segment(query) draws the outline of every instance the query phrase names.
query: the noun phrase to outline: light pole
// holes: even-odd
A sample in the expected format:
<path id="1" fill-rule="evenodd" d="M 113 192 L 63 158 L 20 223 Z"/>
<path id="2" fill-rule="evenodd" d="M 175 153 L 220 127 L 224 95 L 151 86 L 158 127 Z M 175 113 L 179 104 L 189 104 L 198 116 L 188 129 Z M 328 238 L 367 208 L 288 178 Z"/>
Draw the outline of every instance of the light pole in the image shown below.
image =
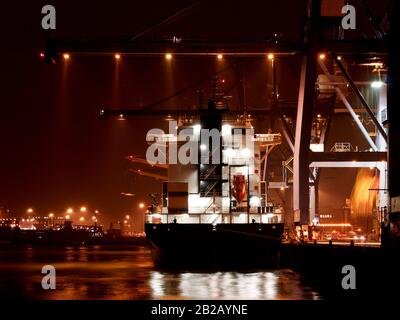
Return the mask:
<path id="1" fill-rule="evenodd" d="M 33 216 L 34 211 L 33 208 L 28 208 L 26 211 L 26 212 L 28 216 L 28 219 L 32 214 Z"/>
<path id="2" fill-rule="evenodd" d="M 144 213 L 144 215 L 142 211 L 141 214 L 138 216 L 140 216 L 140 220 L 138 222 L 139 230 L 142 231 L 142 227 L 140 226 L 143 226 L 147 219 L 147 214 L 149 213 L 147 209 Z M 147 206 L 143 203 L 140 203 L 139 206 L 140 209 L 143 209 Z M 168 221 L 168 218 L 167 219 Z"/>
<path id="3" fill-rule="evenodd" d="M 132 232 L 132 227 L 130 219 L 131 219 L 130 215 L 126 215 L 125 218 L 127 220 L 125 220 L 127 223 L 128 234 L 130 234 L 131 236 Z"/>
<path id="4" fill-rule="evenodd" d="M 97 217 L 99 213 L 99 212 L 100 211 L 96 210 L 95 209 L 94 214 L 92 217 L 93 223 L 94 221 L 94 226 L 97 226 L 98 219 Z"/>
<path id="5" fill-rule="evenodd" d="M 72 215 L 74 212 L 73 208 L 71 207 L 66 210 L 65 220 L 71 220 L 71 224 L 72 222 Z"/>
<path id="6" fill-rule="evenodd" d="M 50 213 L 49 216 L 51 222 L 51 226 L 54 227 L 54 214 L 52 213 Z"/>

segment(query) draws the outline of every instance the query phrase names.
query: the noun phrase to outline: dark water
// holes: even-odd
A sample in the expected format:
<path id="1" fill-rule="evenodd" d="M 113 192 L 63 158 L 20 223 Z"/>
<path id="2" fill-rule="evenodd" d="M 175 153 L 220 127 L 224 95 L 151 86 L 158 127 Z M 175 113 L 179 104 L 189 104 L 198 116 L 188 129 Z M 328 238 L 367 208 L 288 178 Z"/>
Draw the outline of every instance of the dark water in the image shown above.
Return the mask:
<path id="1" fill-rule="evenodd" d="M 175 299 L 319 299 L 318 293 L 305 286 L 301 283 L 299 275 L 289 270 L 265 270 L 233 272 L 222 271 L 168 271 L 156 270 L 153 266 L 150 254 L 147 248 L 129 246 L 104 246 L 55 248 L 22 246 L 18 247 L 2 244 L 0 248 L 0 298 L 19 299 Z M 55 290 L 43 290 L 41 286 L 42 275 L 41 270 L 44 265 L 53 265 L 56 269 L 57 286 Z"/>

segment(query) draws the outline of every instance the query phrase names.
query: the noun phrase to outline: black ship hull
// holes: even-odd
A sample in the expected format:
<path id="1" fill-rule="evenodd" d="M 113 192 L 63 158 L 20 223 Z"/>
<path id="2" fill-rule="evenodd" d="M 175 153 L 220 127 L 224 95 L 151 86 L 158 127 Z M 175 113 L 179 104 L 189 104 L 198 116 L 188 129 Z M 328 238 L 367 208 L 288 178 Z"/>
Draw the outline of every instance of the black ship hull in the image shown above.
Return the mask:
<path id="1" fill-rule="evenodd" d="M 46 230 L 42 231 L 32 230 L 25 230 L 23 231 L 16 231 L 12 233 L 11 241 L 16 244 L 46 245 L 62 245 L 60 246 L 69 245 L 74 246 L 78 245 L 93 244 L 97 244 L 100 239 L 91 237 L 89 233 L 83 230 L 76 231 L 68 230 L 58 231 Z"/>
<path id="2" fill-rule="evenodd" d="M 276 267 L 278 260 L 281 239 L 284 229 L 283 224 L 218 224 L 214 227 L 210 224 L 174 224 L 145 224 L 145 231 L 151 247 L 154 262 L 157 266 L 166 267 L 170 266 L 199 267 L 231 267 L 235 266 L 252 267 Z"/>

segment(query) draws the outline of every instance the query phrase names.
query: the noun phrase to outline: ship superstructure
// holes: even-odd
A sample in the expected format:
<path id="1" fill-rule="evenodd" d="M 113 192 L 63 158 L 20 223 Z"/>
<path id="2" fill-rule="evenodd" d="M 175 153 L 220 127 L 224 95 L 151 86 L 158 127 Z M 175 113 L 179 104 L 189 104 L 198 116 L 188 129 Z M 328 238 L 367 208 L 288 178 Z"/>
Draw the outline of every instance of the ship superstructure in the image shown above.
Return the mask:
<path id="1" fill-rule="evenodd" d="M 162 184 L 161 200 L 159 205 L 153 205 L 146 218 L 145 231 L 151 246 L 154 259 L 157 264 L 194 263 L 195 267 L 205 264 L 211 265 L 222 264 L 229 266 L 237 264 L 276 262 L 278 252 L 283 232 L 283 211 L 268 201 L 267 164 L 269 154 L 273 148 L 281 143 L 281 135 L 270 133 L 255 133 L 251 121 L 251 115 L 245 113 L 233 119 L 228 110 L 216 108 L 216 104 L 212 100 L 206 109 L 201 109 L 197 117 L 180 116 L 177 122 L 170 121 L 170 132 L 166 133 L 161 130 L 150 131 L 147 136 L 150 146 L 146 154 L 147 161 L 154 166 L 160 166 L 167 169 L 168 175 L 163 177 L 159 175 L 155 178 L 166 180 Z"/>
<path id="2" fill-rule="evenodd" d="M 251 123 L 251 114 L 229 119 L 229 113 L 222 109 L 217 109 L 211 101 L 207 110 L 201 110 L 198 119 L 180 117 L 178 121 L 173 123 L 174 133 L 152 134 L 150 141 L 161 148 L 157 151 L 165 150 L 166 155 L 163 159 L 167 160 L 168 180 L 162 183 L 161 204 L 158 209 L 147 215 L 147 223 L 206 223 L 215 225 L 221 223 L 279 223 L 283 222 L 281 209 L 273 206 L 268 200 L 268 188 L 266 180 L 266 162 L 273 147 L 281 143 L 281 135 L 270 133 L 254 133 L 254 129 Z M 178 157 L 184 154 L 183 159 Z"/>

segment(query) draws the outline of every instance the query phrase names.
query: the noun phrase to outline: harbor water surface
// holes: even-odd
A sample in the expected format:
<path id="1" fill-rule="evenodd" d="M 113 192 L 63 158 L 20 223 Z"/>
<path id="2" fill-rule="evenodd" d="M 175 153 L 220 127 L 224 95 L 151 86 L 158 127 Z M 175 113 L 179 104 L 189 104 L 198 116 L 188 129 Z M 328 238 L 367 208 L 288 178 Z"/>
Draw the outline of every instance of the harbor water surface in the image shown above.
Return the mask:
<path id="1" fill-rule="evenodd" d="M 155 268 L 152 262 L 150 251 L 144 247 L 129 246 L 55 247 L 44 247 L 16 246 L 8 244 L 0 244 L 0 299 L 64 299 L 68 300 L 87 299 L 244 299 L 321 299 L 318 292 L 304 284 L 298 274 L 288 269 L 268 270 L 160 270 Z M 41 284 L 43 275 L 41 272 L 44 265 L 53 265 L 56 269 L 56 290 L 43 290 Z"/>

